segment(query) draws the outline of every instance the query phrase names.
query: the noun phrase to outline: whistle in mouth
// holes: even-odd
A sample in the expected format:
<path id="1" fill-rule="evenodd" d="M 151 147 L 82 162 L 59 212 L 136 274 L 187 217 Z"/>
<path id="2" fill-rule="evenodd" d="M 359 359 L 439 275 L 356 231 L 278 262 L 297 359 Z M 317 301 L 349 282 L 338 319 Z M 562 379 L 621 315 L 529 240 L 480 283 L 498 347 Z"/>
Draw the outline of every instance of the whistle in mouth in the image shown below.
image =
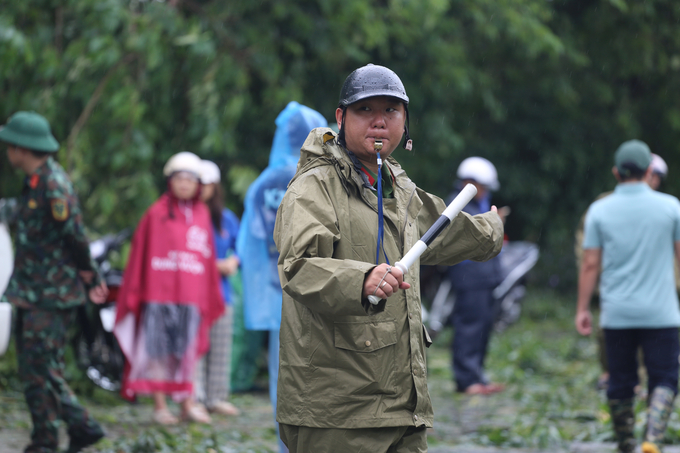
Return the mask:
<path id="1" fill-rule="evenodd" d="M 375 140 L 374 143 L 374 150 L 377 152 L 381 151 L 383 147 L 383 143 L 382 140 Z"/>

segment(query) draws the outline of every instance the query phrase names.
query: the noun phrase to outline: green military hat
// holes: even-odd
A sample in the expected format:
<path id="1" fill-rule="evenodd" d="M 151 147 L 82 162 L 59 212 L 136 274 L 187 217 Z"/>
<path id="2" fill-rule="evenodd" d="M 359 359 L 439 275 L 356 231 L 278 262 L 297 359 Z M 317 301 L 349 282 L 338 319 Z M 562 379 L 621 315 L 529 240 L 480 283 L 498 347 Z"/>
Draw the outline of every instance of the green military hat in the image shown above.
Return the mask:
<path id="1" fill-rule="evenodd" d="M 627 166 L 633 166 L 640 170 L 644 171 L 648 168 L 652 161 L 652 155 L 649 147 L 645 142 L 634 139 L 625 142 L 619 146 L 615 154 L 615 164 L 620 174 L 627 176 L 630 170 L 625 167 Z"/>
<path id="2" fill-rule="evenodd" d="M 56 152 L 59 148 L 59 144 L 52 134 L 50 126 L 47 120 L 42 116 L 34 112 L 20 111 L 11 116 L 6 125 L 0 127 L 0 141 L 35 151 L 44 152 Z"/>

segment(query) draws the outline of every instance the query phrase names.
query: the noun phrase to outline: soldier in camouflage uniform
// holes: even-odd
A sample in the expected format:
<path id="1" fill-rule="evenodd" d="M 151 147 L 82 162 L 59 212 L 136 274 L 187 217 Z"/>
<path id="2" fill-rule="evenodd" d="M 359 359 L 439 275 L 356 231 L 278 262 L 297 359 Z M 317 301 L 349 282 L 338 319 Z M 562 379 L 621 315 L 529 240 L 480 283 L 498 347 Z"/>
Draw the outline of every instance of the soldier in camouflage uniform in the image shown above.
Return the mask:
<path id="1" fill-rule="evenodd" d="M 79 205 L 71 183 L 64 170 L 51 156 L 60 147 L 52 135 L 48 122 L 41 116 L 33 112 L 17 112 L 0 131 L 0 141 L 7 143 L 7 154 L 11 165 L 26 174 L 22 195 L 17 207 L 15 244 L 16 248 L 15 267 L 6 294 L 16 308 L 16 342 L 20 377 L 33 422 L 31 444 L 24 449 L 25 453 L 55 453 L 58 447 L 58 424 L 60 419 L 66 422 L 70 439 L 68 453 L 75 453 L 96 442 L 104 436 L 103 430 L 80 404 L 63 378 L 65 344 L 67 328 L 75 322 L 75 308 L 86 303 L 86 287 L 92 302 L 101 303 L 106 299 L 107 288 L 99 279 L 96 265 L 90 256 L 87 239 L 84 234 Z"/>

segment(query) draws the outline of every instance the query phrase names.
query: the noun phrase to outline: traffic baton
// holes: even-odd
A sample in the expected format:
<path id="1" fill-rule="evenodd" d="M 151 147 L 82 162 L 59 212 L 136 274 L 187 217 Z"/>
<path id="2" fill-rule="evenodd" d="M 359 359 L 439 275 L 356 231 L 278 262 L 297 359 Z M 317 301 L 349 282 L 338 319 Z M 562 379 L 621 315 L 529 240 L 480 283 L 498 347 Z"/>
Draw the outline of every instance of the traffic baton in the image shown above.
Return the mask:
<path id="1" fill-rule="evenodd" d="M 394 266 L 398 268 L 405 274 L 413 263 L 419 258 L 428 247 L 474 197 L 477 193 L 476 187 L 472 184 L 467 184 L 447 207 L 439 218 L 417 242 L 413 246 L 400 261 L 396 262 Z M 368 299 L 371 304 L 377 305 L 381 299 L 377 296 L 369 294 Z"/>

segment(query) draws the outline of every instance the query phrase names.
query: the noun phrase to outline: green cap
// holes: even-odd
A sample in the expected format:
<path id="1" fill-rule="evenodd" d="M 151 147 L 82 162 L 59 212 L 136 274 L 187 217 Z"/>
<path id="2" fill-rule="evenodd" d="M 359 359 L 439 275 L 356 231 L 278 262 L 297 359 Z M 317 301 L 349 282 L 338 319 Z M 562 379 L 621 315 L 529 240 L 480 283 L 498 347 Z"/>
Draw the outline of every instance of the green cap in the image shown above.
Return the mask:
<path id="1" fill-rule="evenodd" d="M 56 152 L 59 148 L 59 144 L 52 134 L 50 126 L 47 120 L 42 116 L 34 112 L 20 111 L 11 116 L 6 125 L 0 127 L 0 141 L 35 151 L 44 152 Z"/>
<path id="2" fill-rule="evenodd" d="M 639 140 L 629 140 L 620 145 L 615 154 L 615 164 L 619 172 L 623 176 L 628 176 L 629 172 L 629 166 L 631 165 L 645 172 L 651 163 L 652 159 L 651 151 L 647 144 Z"/>

